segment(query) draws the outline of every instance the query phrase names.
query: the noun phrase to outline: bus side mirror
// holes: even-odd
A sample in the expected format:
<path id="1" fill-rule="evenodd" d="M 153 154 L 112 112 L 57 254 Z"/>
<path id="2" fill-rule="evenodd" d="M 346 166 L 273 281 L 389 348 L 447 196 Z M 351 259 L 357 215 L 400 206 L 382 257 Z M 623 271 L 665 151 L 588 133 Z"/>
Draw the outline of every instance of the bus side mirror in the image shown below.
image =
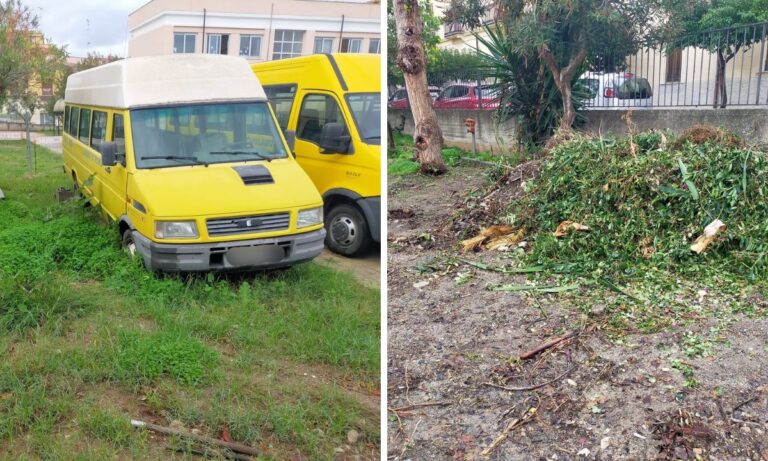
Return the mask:
<path id="1" fill-rule="evenodd" d="M 319 145 L 323 154 L 348 154 L 351 139 L 350 136 L 344 135 L 344 129 L 340 123 L 326 123 L 322 128 Z"/>
<path id="2" fill-rule="evenodd" d="M 117 163 L 117 144 L 114 142 L 105 142 L 100 145 L 98 149 L 101 154 L 101 162 L 102 166 L 115 166 Z"/>
<path id="3" fill-rule="evenodd" d="M 284 132 L 284 135 L 285 139 L 290 151 L 292 152 L 294 151 L 296 136 L 296 132 L 293 130 L 288 130 Z"/>

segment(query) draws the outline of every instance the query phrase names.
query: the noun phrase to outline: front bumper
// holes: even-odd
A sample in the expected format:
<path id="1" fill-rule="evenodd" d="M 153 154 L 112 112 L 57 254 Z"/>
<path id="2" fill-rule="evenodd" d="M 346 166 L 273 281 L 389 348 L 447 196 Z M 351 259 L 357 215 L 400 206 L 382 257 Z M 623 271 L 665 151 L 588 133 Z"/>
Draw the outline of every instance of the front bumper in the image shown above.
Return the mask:
<path id="1" fill-rule="evenodd" d="M 238 270 L 256 270 L 286 267 L 311 260 L 321 253 L 324 247 L 325 229 L 273 238 L 257 239 L 199 244 L 162 244 L 154 242 L 133 230 L 133 234 L 137 249 L 148 269 L 171 272 L 223 271 Z"/>

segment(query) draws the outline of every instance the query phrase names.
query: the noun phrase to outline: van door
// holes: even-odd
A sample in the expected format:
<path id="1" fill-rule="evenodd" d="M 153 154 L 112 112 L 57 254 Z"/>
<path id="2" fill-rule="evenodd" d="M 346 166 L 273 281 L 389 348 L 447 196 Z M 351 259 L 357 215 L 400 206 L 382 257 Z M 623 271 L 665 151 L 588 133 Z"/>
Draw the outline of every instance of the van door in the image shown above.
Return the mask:
<path id="1" fill-rule="evenodd" d="M 347 122 L 348 118 L 344 112 L 343 107 L 333 93 L 316 90 L 301 91 L 295 124 L 296 128 L 295 154 L 298 162 L 311 178 L 321 195 L 345 180 L 345 165 L 352 163 L 354 155 L 352 147 L 353 143 L 350 138 L 350 148 L 346 154 L 341 153 L 321 154 L 320 137 L 324 126 L 329 123 L 336 123 L 340 124 L 345 135 L 350 137 L 350 130 Z"/>
<path id="2" fill-rule="evenodd" d="M 121 216 L 126 213 L 126 184 L 127 180 L 124 123 L 123 115 L 114 113 L 109 128 L 111 132 L 109 140 L 116 143 L 117 151 L 117 164 L 110 167 L 100 166 L 103 170 L 102 176 L 103 180 L 102 192 L 103 208 L 113 219 L 117 219 Z M 92 144 L 94 149 L 98 150 L 100 142 L 106 142 L 105 136 L 101 136 L 101 140 L 96 139 L 92 139 Z M 94 111 L 94 129 L 96 128 L 97 116 L 98 112 Z M 104 128 L 104 135 L 106 135 L 107 125 L 105 119 Z M 108 115 L 104 112 L 100 112 L 106 117 Z M 98 130 L 95 134 L 99 135 Z"/>

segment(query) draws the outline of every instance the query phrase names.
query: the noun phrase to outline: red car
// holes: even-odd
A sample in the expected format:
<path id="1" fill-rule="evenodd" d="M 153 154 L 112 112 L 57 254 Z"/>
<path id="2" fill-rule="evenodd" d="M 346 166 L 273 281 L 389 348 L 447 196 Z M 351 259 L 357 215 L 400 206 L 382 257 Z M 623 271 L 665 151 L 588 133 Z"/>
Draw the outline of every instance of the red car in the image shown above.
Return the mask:
<path id="1" fill-rule="evenodd" d="M 491 86 L 485 85 L 480 86 L 467 84 L 454 84 L 444 88 L 433 104 L 436 109 L 497 109 L 499 106 L 499 99 L 497 93 Z"/>
<path id="2" fill-rule="evenodd" d="M 402 88 L 395 91 L 390 97 L 388 102 L 388 106 L 393 109 L 405 109 L 409 108 L 408 96 L 405 88 Z"/>

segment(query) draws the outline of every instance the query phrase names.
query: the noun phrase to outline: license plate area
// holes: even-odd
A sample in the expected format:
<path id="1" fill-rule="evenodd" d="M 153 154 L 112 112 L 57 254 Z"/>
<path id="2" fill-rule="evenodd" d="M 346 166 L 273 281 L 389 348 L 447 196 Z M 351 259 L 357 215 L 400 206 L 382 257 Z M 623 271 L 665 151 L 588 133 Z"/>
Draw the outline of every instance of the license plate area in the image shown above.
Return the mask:
<path id="1" fill-rule="evenodd" d="M 223 256 L 223 257 L 229 265 L 237 267 L 269 265 L 280 262 L 286 255 L 285 251 L 281 246 L 274 244 L 239 247 L 230 248 Z"/>

